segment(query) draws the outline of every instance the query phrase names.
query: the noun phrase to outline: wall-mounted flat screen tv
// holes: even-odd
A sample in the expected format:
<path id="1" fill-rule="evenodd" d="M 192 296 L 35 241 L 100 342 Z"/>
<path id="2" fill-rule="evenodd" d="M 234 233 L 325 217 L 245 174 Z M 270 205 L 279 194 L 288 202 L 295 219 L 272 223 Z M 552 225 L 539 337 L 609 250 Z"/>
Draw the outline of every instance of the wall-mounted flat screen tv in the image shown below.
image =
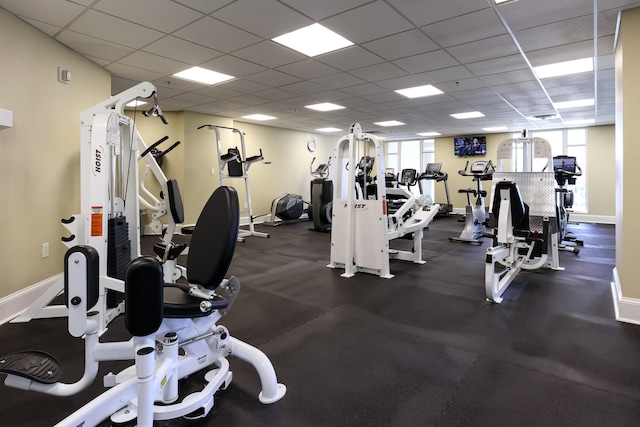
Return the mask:
<path id="1" fill-rule="evenodd" d="M 454 149 L 455 155 L 460 156 L 467 156 L 486 155 L 486 136 L 472 136 L 470 137 L 462 137 L 454 138 Z"/>

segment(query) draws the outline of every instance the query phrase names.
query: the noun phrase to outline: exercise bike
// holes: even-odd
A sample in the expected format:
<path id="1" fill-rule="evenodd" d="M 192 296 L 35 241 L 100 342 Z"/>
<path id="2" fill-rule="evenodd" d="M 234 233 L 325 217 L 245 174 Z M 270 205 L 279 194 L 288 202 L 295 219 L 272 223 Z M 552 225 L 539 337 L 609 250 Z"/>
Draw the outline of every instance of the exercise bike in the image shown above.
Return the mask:
<path id="1" fill-rule="evenodd" d="M 465 242 L 479 245 L 483 243 L 480 238 L 485 237 L 488 216 L 484 201 L 487 193 L 482 187 L 482 181 L 491 180 L 494 172 L 494 167 L 490 159 L 489 161 L 474 161 L 469 170 L 469 161 L 466 162 L 465 169 L 458 172 L 461 176 L 471 176 L 476 183 L 476 188 L 459 189 L 458 193 L 465 193 L 467 198 L 467 204 L 464 219 L 465 225 L 463 230 L 459 237 L 450 237 L 449 240 L 453 242 Z M 471 201 L 471 194 L 476 198 L 474 205 Z"/>
<path id="2" fill-rule="evenodd" d="M 332 219 L 333 197 L 333 182 L 328 178 L 330 170 L 331 158 L 330 156 L 328 162 L 319 164 L 315 170 L 313 169 L 314 157 L 310 165 L 310 173 L 313 179 L 310 183 L 310 192 L 311 200 L 308 211 L 309 220 L 313 222 L 313 227 L 309 230 L 323 232 L 331 231 Z"/>
<path id="3" fill-rule="evenodd" d="M 559 155 L 553 157 L 553 164 L 556 181 L 559 187 L 555 189 L 556 197 L 558 222 L 558 226 L 560 234 L 559 250 L 571 252 L 577 255 L 580 251 L 580 247 L 584 246 L 584 242 L 576 237 L 573 233 L 568 231 L 569 211 L 567 210 L 573 206 L 574 195 L 573 191 L 567 188 L 567 185 L 575 185 L 577 177 L 582 176 L 582 171 L 574 156 Z"/>

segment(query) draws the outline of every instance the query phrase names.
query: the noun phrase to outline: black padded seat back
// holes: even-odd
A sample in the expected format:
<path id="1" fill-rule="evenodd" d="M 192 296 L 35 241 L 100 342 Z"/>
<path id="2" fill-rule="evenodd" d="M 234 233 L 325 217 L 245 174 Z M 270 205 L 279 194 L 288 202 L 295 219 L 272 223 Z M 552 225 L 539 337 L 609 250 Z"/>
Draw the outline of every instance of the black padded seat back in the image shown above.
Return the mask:
<path id="1" fill-rule="evenodd" d="M 498 221 L 501 202 L 501 198 L 500 196 L 501 190 L 505 189 L 509 190 L 511 206 L 512 223 L 515 229 L 519 229 L 523 226 L 519 225 L 525 223 L 528 215 L 528 209 L 523 200 L 519 188 L 515 182 L 509 181 L 500 181 L 496 183 L 492 211 Z"/>
<path id="2" fill-rule="evenodd" d="M 176 224 L 180 224 L 184 222 L 184 210 L 179 188 L 176 179 L 171 179 L 167 181 L 168 200 L 169 202 L 170 211 L 173 219 Z"/>
<path id="3" fill-rule="evenodd" d="M 187 269 L 188 281 L 193 284 L 197 284 L 212 290 L 216 288 L 224 278 L 231 262 L 235 248 L 238 232 L 240 216 L 238 197 L 236 190 L 232 187 L 222 186 L 216 189 L 205 205 L 197 221 L 190 241 L 187 262 Z"/>
<path id="4" fill-rule="evenodd" d="M 144 256 L 135 259 L 129 263 L 126 270 L 124 282 L 125 288 L 125 326 L 130 333 L 135 336 L 145 336 L 153 334 L 160 326 L 163 319 L 163 272 L 161 263 L 152 257 Z"/>

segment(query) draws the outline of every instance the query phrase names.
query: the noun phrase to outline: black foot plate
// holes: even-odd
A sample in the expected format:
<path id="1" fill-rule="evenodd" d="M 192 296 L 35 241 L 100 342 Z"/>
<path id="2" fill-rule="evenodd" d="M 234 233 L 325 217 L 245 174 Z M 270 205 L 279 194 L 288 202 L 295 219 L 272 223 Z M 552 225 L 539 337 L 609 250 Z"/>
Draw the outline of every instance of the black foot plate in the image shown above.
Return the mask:
<path id="1" fill-rule="evenodd" d="M 26 351 L 13 353 L 0 357 L 0 372 L 20 376 L 40 383 L 49 384 L 58 382 L 62 376 L 62 366 L 54 357 L 47 353 L 38 351 Z"/>

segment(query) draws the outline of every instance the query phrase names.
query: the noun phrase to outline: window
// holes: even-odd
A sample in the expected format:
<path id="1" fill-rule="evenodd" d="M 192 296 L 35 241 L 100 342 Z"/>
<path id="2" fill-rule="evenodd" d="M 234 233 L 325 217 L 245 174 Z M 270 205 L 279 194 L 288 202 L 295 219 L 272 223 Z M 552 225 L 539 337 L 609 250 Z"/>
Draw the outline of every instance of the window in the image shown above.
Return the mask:
<path id="1" fill-rule="evenodd" d="M 386 145 L 385 168 L 393 168 L 396 175 L 404 169 L 416 169 L 419 175 L 426 170 L 426 164 L 434 161 L 434 156 L 435 142 L 433 139 L 427 140 L 388 141 Z M 434 197 L 434 181 L 425 181 L 422 182 L 423 188 L 422 187 L 423 194 L 428 194 Z M 418 195 L 421 193 L 417 185 L 410 189 L 414 194 Z"/>

